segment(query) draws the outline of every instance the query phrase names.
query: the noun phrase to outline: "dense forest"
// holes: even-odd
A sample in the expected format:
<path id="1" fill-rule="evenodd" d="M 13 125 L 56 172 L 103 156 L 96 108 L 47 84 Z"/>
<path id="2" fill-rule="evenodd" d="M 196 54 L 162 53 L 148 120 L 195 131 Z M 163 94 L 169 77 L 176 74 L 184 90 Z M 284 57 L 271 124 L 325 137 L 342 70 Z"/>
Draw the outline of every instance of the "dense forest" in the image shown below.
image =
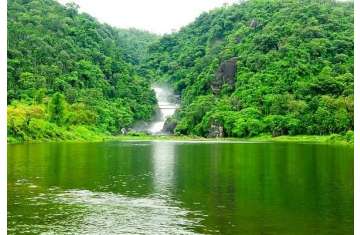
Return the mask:
<path id="1" fill-rule="evenodd" d="M 264 1 L 260 0 L 250 0 L 223 7 L 201 15 L 191 24 L 183 28 L 177 33 L 166 35 L 149 47 L 150 56 L 148 62 L 161 79 L 171 83 L 182 98 L 182 107 L 172 119 L 168 120 L 166 127 L 178 134 L 208 136 L 228 136 L 243 137 L 254 136 L 264 133 L 270 133 L 274 136 L 303 134 L 314 135 L 322 135 L 334 133 L 352 133 L 354 123 L 353 84 L 354 80 L 353 67 L 353 49 L 354 45 L 353 26 L 353 2 L 296 0 L 283 1 L 279 0 Z"/>
<path id="2" fill-rule="evenodd" d="M 8 0 L 8 137 L 11 142 L 20 141 L 54 139 L 91 139 L 101 135 L 116 135 L 122 133 L 123 128 L 129 128 L 138 120 L 148 121 L 152 118 L 156 109 L 156 98 L 150 86 L 154 80 L 164 81 L 172 85 L 181 98 L 181 108 L 164 124 L 167 130 L 177 135 L 193 135 L 211 137 L 249 137 L 261 134 L 282 135 L 319 135 L 352 133 L 354 122 L 353 85 L 354 81 L 353 64 L 354 57 L 353 2 L 294 0 L 285 1 L 277 0 L 257 0 L 241 1 L 237 4 L 224 6 L 202 14 L 192 23 L 176 32 L 162 37 L 134 29 L 117 29 L 101 23 L 86 13 L 79 13 L 77 5 L 71 4 L 64 6 L 53 0 Z"/>
<path id="3" fill-rule="evenodd" d="M 88 14 L 78 12 L 78 6 L 73 4 L 64 6 L 52 0 L 8 0 L 8 136 L 11 141 L 20 141 L 50 139 L 90 139 L 99 134 L 119 134 L 123 128 L 130 127 L 136 120 L 148 120 L 152 118 L 156 104 L 154 93 L 150 88 L 150 83 L 142 69 L 141 65 L 146 58 L 148 45 L 158 39 L 155 35 L 133 29 L 129 30 L 120 30 L 100 23 Z"/>

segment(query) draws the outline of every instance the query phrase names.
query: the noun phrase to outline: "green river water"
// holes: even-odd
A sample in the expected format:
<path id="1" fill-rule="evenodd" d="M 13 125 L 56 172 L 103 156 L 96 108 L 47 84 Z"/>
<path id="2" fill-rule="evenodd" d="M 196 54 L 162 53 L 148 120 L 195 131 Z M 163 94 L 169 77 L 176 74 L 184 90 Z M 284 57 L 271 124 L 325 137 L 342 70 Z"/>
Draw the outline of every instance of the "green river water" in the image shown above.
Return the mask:
<path id="1" fill-rule="evenodd" d="M 153 141 L 149 142 L 56 143 L 8 145 L 8 234 L 263 234 L 353 234 L 353 147 L 334 145 L 286 143 L 191 142 Z"/>

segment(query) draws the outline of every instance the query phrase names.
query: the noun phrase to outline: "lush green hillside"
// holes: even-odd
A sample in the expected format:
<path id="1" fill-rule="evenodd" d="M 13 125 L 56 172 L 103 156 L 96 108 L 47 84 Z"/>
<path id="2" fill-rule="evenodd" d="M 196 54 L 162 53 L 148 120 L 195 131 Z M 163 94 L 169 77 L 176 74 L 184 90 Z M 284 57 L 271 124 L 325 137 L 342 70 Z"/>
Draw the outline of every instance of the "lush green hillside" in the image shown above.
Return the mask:
<path id="1" fill-rule="evenodd" d="M 146 62 L 149 56 L 148 49 L 150 45 L 156 42 L 160 39 L 160 36 L 146 31 L 143 31 L 133 28 L 130 29 L 118 29 L 119 41 L 119 45 L 124 53 L 125 57 L 124 56 L 125 60 L 132 64 L 136 72 L 141 76 L 149 80 L 153 80 L 155 75 L 153 69 L 148 67 Z"/>
<path id="2" fill-rule="evenodd" d="M 125 59 L 134 65 L 140 65 L 146 61 L 148 56 L 148 48 L 151 44 L 156 42 L 161 37 L 146 31 L 143 31 L 133 28 L 130 29 L 118 29 L 119 40 L 119 44 L 125 54 Z"/>
<path id="3" fill-rule="evenodd" d="M 138 120 L 149 120 L 153 114 L 156 101 L 149 80 L 156 78 L 170 82 L 181 96 L 183 106 L 166 125 L 168 130 L 174 128 L 174 133 L 188 135 L 245 137 L 268 133 L 274 135 L 322 135 L 334 133 L 343 133 L 353 130 L 353 81 L 353 3 L 328 0 L 320 1 L 299 0 L 279 1 L 249 0 L 236 5 L 226 6 L 201 15 L 191 24 L 172 34 L 161 37 L 134 29 L 128 30 L 116 29 L 98 22 L 88 14 L 79 14 L 76 4 L 63 6 L 53 0 L 8 0 L 8 134 L 10 141 L 54 139 L 90 139 L 107 134 L 117 134 Z"/>
<path id="4" fill-rule="evenodd" d="M 279 0 L 264 1 L 260 0 L 249 0 L 237 5 L 223 7 L 201 15 L 194 22 L 176 33 L 164 36 L 160 41 L 150 46 L 149 50 L 151 54 L 148 63 L 162 79 L 170 82 L 182 96 L 182 107 L 171 122 L 176 125 L 175 133 L 208 136 L 235 136 L 240 137 L 253 136 L 263 133 L 269 133 L 273 135 L 318 134 L 342 133 L 353 129 L 353 77 L 353 2 L 294 0 L 285 1 Z"/>
<path id="5" fill-rule="evenodd" d="M 156 101 L 148 81 L 139 75 L 137 67 L 144 58 L 146 52 L 140 53 L 147 45 L 155 40 L 156 36 L 144 32 L 120 30 L 99 23 L 92 17 L 86 14 L 79 14 L 76 5 L 69 5 L 65 7 L 53 0 L 8 0 L 8 135 L 10 140 L 64 139 L 91 138 L 100 133 L 108 133 L 115 134 L 120 133 L 121 129 L 128 127 L 137 120 L 149 120 L 152 116 Z"/>

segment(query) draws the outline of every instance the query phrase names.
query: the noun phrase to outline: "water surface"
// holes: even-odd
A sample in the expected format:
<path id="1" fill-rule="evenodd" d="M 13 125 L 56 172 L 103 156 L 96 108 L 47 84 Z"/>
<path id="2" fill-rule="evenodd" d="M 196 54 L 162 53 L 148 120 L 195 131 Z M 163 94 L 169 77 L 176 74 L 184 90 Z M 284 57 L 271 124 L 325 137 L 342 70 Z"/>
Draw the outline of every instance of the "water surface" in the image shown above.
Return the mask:
<path id="1" fill-rule="evenodd" d="M 353 234 L 353 148 L 344 146 L 284 143 L 224 143 L 158 142 L 149 142 L 61 143 L 8 145 L 8 224 L 9 234 L 218 234 Z"/>

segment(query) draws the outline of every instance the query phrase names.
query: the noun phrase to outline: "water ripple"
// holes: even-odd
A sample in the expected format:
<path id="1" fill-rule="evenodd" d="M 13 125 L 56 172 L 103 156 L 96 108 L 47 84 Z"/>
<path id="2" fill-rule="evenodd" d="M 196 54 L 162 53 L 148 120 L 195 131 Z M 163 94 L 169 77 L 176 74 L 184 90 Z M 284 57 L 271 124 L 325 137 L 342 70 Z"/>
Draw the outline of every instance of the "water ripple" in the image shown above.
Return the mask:
<path id="1" fill-rule="evenodd" d="M 180 207 L 168 205 L 166 199 L 149 197 L 143 198 L 132 198 L 112 193 L 96 192 L 85 190 L 70 190 L 56 195 L 57 202 L 63 204 L 80 206 L 80 210 L 78 211 L 76 216 L 72 216 L 72 222 L 75 226 L 67 226 L 67 228 L 72 230 L 67 232 L 70 234 L 197 234 L 189 229 L 200 223 L 200 220 L 188 219 L 190 212 Z M 54 227 L 54 229 L 43 234 L 50 234 L 59 232 L 64 233 L 64 228 L 58 227 Z"/>

